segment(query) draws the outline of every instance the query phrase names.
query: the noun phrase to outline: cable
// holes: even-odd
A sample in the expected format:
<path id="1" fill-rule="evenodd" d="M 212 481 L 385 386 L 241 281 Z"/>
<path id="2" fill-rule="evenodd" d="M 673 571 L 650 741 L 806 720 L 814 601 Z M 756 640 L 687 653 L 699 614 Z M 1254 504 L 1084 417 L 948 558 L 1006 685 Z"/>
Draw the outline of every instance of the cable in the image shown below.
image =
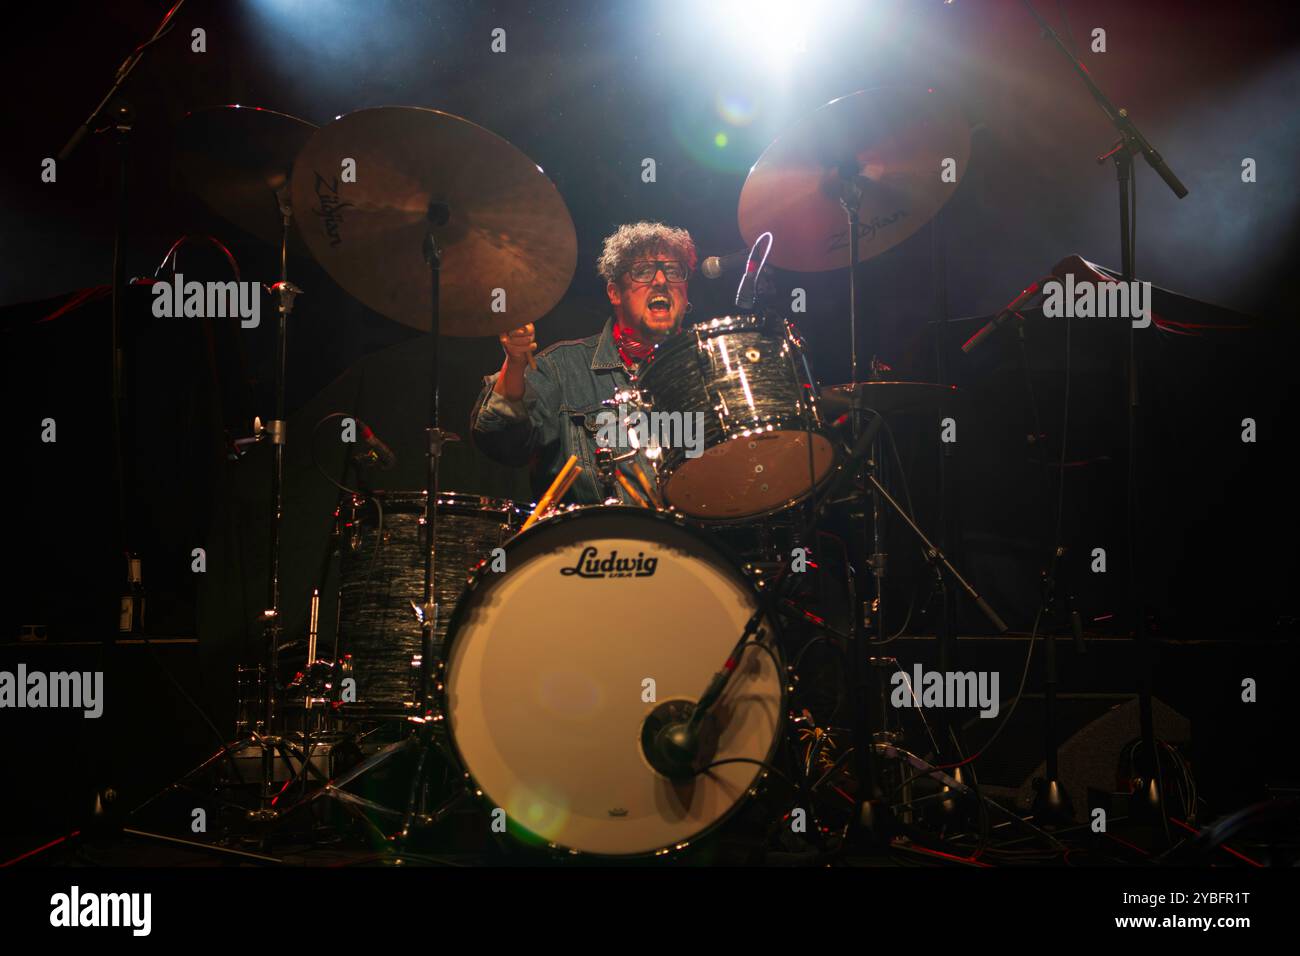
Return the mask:
<path id="1" fill-rule="evenodd" d="M 237 282 L 241 279 L 241 270 L 235 257 L 225 245 L 213 236 L 205 234 L 194 235 L 185 234 L 175 241 L 153 274 L 153 278 L 157 279 L 158 275 L 166 268 L 168 261 L 175 259 L 171 273 L 175 277 L 179 262 L 179 249 L 187 243 L 201 240 L 215 246 L 222 252 L 230 266 Z"/>
<path id="2" fill-rule="evenodd" d="M 712 762 L 700 770 L 700 774 L 705 773 L 715 767 L 735 763 L 747 763 L 759 766 L 778 777 L 790 787 L 795 788 L 793 781 L 784 773 L 769 762 L 754 758 L 740 757 L 731 757 Z"/>
<path id="3" fill-rule="evenodd" d="M 1023 695 L 1037 638 L 1038 628 L 1042 613 L 1041 609 L 1035 618 L 1021 680 L 1011 707 L 1002 722 L 977 753 L 955 763 L 936 766 L 930 770 L 949 770 L 972 763 L 985 753 L 1008 725 Z M 900 790 L 921 777 L 928 775 L 929 771 L 916 773 L 899 784 L 893 792 Z"/>
<path id="4" fill-rule="evenodd" d="M 356 497 L 366 497 L 363 492 L 349 487 L 336 480 L 328 474 L 320 463 L 316 451 L 315 437 L 321 426 L 332 418 L 350 417 L 350 413 L 337 411 L 326 414 L 312 428 L 309 445 L 312 462 L 320 474 L 329 482 L 342 491 Z"/>

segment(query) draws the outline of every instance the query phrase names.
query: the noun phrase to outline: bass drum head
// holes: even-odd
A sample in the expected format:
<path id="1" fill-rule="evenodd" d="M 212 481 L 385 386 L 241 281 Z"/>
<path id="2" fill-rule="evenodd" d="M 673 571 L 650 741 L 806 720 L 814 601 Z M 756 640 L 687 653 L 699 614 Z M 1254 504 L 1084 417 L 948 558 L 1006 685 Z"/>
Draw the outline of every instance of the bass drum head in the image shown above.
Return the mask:
<path id="1" fill-rule="evenodd" d="M 503 809 L 514 826 L 548 844 L 587 854 L 630 857 L 677 849 L 712 828 L 742 804 L 763 769 L 751 761 L 713 766 L 684 783 L 674 783 L 651 767 L 641 740 L 675 701 L 695 703 L 726 660 L 759 602 L 751 586 L 711 540 L 671 518 L 641 509 L 600 506 L 541 522 L 506 546 L 506 572 L 483 572 L 458 604 L 450 629 L 443 705 L 458 756 L 490 807 Z M 776 664 L 775 633 L 765 619 L 762 631 L 774 655 L 755 645 L 746 647 L 731 683 L 719 701 L 709 763 L 737 758 L 767 762 L 775 752 L 783 710 L 782 673 Z"/>

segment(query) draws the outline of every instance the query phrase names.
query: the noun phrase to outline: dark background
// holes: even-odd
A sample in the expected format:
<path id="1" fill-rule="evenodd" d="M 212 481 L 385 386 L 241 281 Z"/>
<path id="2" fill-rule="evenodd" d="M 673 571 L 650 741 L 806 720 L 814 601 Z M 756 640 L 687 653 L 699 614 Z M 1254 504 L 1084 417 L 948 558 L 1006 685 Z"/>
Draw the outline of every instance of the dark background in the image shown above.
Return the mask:
<path id="1" fill-rule="evenodd" d="M 895 424 L 920 524 L 944 537 L 957 561 L 1015 629 L 1031 625 L 1058 470 L 1043 471 L 1023 438 L 1031 428 L 1016 337 L 1006 331 L 967 357 L 956 348 L 986 317 L 1069 252 L 1118 268 L 1117 203 L 1113 169 L 1094 161 L 1115 139 L 1104 117 L 1020 4 L 1009 0 L 798 4 L 810 19 L 806 50 L 782 70 L 769 50 L 740 44 L 721 7 L 680 3 L 188 2 L 170 35 L 150 50 L 123 92 L 137 115 L 131 150 L 128 276 L 149 276 L 182 233 L 213 233 L 229 245 L 247 278 L 274 280 L 276 251 L 224 222 L 178 188 L 172 142 L 187 111 L 224 103 L 264 106 L 315 122 L 378 104 L 429 106 L 463 116 L 508 139 L 545 169 L 567 202 L 578 233 L 579 265 L 566 301 L 538 325 L 541 344 L 596 332 L 608 311 L 594 267 L 602 239 L 619 223 L 652 218 L 690 229 L 703 256 L 740 248 L 735 209 L 747 169 L 783 128 L 830 99 L 864 88 L 934 86 L 957 99 L 972 124 L 971 162 L 938 220 L 862 267 L 864 356 L 876 352 L 903 377 L 959 384 L 959 440 L 946 464 L 952 499 L 945 512 L 937 495 L 940 453 L 934 416 Z M 1300 72 L 1293 4 L 1038 1 L 1037 8 L 1073 43 L 1101 87 L 1133 116 L 1191 191 L 1181 202 L 1140 162 L 1137 169 L 1137 275 L 1187 299 L 1170 318 L 1240 328 L 1142 334 L 1144 575 L 1157 636 L 1170 640 L 1285 640 L 1294 635 L 1293 376 Z M 0 284 L 7 396 L 18 426 L 10 476 L 12 566 L 3 640 L 24 624 L 46 624 L 51 642 L 99 641 L 114 631 L 116 607 L 107 304 L 102 298 L 40 324 L 72 292 L 110 279 L 114 159 L 106 136 L 91 137 L 47 185 L 38 174 L 108 87 L 114 68 L 162 19 L 162 3 L 76 4 L 7 31 Z M 131 438 L 133 528 L 146 564 L 153 636 L 199 637 L 198 695 L 226 731 L 232 666 L 261 656 L 256 617 L 264 605 L 267 449 L 229 461 L 229 441 L 272 412 L 273 302 L 265 298 L 259 330 L 151 319 L 143 292 L 127 309 L 138 432 Z M 344 409 L 369 421 L 402 459 L 387 486 L 418 488 L 428 383 L 427 342 L 348 297 L 311 261 L 292 263 L 302 295 L 291 318 L 284 580 L 285 630 L 299 634 L 327 545 L 336 490 L 311 465 L 311 426 L 327 412 Z M 1071 328 L 1063 538 L 1072 550 L 1071 575 L 1091 630 L 1125 630 L 1123 323 L 1077 320 Z M 824 385 L 849 380 L 845 273 L 777 274 L 778 289 L 805 288 L 809 310 L 797 319 Z M 1061 455 L 1067 353 L 1064 324 L 1030 316 L 1026 347 L 1051 462 Z M 501 360 L 493 339 L 445 341 L 442 368 L 444 425 L 463 434 L 480 378 Z M 523 499 L 527 483 L 459 443 L 443 463 L 445 487 Z M 895 534 L 897 608 L 924 594 L 905 540 Z M 694 281 L 695 317 L 724 313 L 732 289 Z M 189 248 L 180 259 L 188 278 L 227 278 L 220 261 Z M 320 443 L 322 467 L 343 476 L 338 445 Z M 1089 575 L 1085 555 L 1105 546 L 1109 574 Z M 39 442 L 39 420 L 58 420 L 58 444 Z M 1106 28 L 1108 53 L 1088 52 L 1092 28 Z M 207 574 L 189 572 L 193 547 L 207 549 Z M 1242 418 L 1258 421 L 1258 443 L 1240 442 Z M 191 709 L 174 700 L 176 725 L 193 732 Z M 1241 183 L 1242 158 L 1256 159 L 1258 182 Z M 658 182 L 641 182 L 641 160 L 656 158 Z M 507 53 L 490 52 L 493 28 L 507 30 Z M 206 29 L 207 53 L 190 51 L 192 28 Z M 963 631 L 983 627 L 966 608 Z"/>

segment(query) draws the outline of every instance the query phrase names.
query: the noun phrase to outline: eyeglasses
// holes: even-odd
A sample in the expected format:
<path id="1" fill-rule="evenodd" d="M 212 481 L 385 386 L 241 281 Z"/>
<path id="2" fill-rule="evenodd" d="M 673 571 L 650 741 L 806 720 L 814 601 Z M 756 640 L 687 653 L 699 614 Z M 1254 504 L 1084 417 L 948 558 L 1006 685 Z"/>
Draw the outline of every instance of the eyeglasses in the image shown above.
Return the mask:
<path id="1" fill-rule="evenodd" d="M 677 261 L 647 260 L 635 262 L 629 267 L 627 273 L 632 280 L 639 283 L 651 283 L 661 268 L 668 282 L 680 282 L 686 280 L 688 272 L 686 266 Z"/>

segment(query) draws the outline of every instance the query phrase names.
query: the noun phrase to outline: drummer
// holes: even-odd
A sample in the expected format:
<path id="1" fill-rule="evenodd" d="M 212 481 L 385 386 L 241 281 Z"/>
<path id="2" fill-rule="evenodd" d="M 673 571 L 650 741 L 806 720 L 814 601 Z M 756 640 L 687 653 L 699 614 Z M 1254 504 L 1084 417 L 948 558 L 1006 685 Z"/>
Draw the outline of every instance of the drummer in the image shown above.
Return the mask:
<path id="1" fill-rule="evenodd" d="M 506 355 L 499 371 L 486 377 L 470 423 L 474 442 L 484 453 L 507 466 L 529 465 L 535 490 L 540 494 L 572 454 L 585 470 L 564 500 L 569 503 L 592 504 L 607 500 L 596 466 L 598 435 L 616 408 L 604 403 L 630 384 L 630 378 L 658 344 L 679 331 L 689 309 L 688 280 L 698 261 L 694 242 L 687 231 L 651 221 L 622 225 L 606 239 L 596 268 L 604 280 L 613 315 L 597 335 L 553 344 L 535 356 L 535 369 L 528 364 L 537 347 L 532 323 L 499 336 Z M 637 462 L 644 477 L 654 483 L 654 474 L 641 454 L 617 466 L 631 479 Z M 617 481 L 612 491 L 623 502 L 630 497 Z M 631 449 L 612 446 L 616 458 Z"/>

